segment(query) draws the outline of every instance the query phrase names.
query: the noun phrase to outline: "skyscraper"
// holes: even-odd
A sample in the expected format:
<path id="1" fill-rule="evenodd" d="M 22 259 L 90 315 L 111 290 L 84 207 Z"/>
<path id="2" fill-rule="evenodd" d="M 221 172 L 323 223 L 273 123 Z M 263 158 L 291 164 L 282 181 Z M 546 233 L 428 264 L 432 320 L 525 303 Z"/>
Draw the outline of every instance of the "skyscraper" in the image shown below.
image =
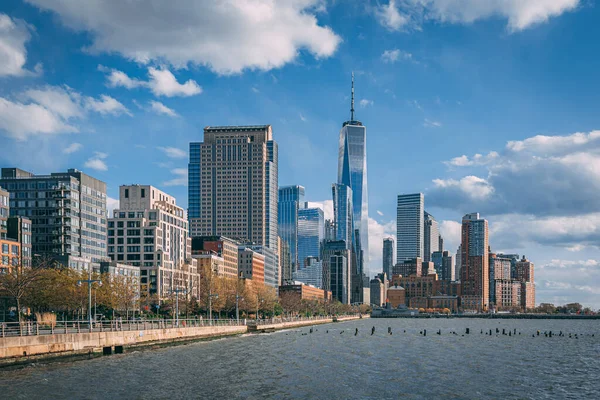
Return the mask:
<path id="1" fill-rule="evenodd" d="M 334 213 L 335 239 L 345 241 L 347 249 L 352 249 L 354 234 L 353 211 L 352 203 L 353 195 L 352 196 L 353 191 L 349 186 L 342 184 L 332 184 L 332 192 Z"/>
<path id="2" fill-rule="evenodd" d="M 439 232 L 438 223 L 432 215 L 425 211 L 424 214 L 424 247 L 423 261 L 427 262 L 431 261 L 431 254 L 436 251 L 442 251 L 439 247 L 440 243 L 440 237 Z"/>
<path id="3" fill-rule="evenodd" d="M 488 309 L 489 303 L 489 258 L 488 253 L 489 243 L 488 224 L 487 220 L 480 218 L 479 213 L 472 213 L 464 216 L 462 220 L 461 239 L 461 278 L 462 304 L 463 308 L 473 310 L 484 311 Z"/>
<path id="4" fill-rule="evenodd" d="M 394 263 L 393 253 L 394 251 L 394 239 L 390 237 L 384 238 L 383 243 L 383 258 L 382 256 L 383 264 L 383 271 L 388 277 L 392 277 L 392 270 Z"/>
<path id="5" fill-rule="evenodd" d="M 332 297 L 344 304 L 349 304 L 351 300 L 351 266 L 350 257 L 351 251 L 348 250 L 346 242 L 342 240 L 330 241 L 325 242 L 323 250 L 322 270 L 323 274 L 323 288 L 332 291 Z"/>
<path id="6" fill-rule="evenodd" d="M 277 208 L 278 204 L 277 145 L 273 138 L 271 125 L 239 126 L 205 127 L 204 132 L 204 142 L 190 143 L 189 184 L 189 216 L 191 236 L 224 235 L 241 241 L 269 247 L 277 253 Z"/>
<path id="7" fill-rule="evenodd" d="M 278 223 L 279 234 L 283 241 L 287 243 L 289 248 L 292 270 L 292 272 L 297 270 L 303 266 L 303 261 L 298 259 L 298 212 L 304 201 L 305 190 L 303 186 L 296 185 L 292 186 L 279 187 Z"/>
<path id="8" fill-rule="evenodd" d="M 11 194 L 10 205 L 10 214 L 14 216 L 23 216 L 29 218 L 32 224 L 32 254 L 48 254 L 67 257 L 72 256 L 81 257 L 96 261 L 107 260 L 107 229 L 106 184 L 103 182 L 75 169 L 70 169 L 65 172 L 53 173 L 49 175 L 38 175 L 16 168 L 2 168 L 1 172 L 0 185 Z"/>
<path id="9" fill-rule="evenodd" d="M 398 195 L 397 210 L 397 253 L 396 258 L 398 264 L 408 259 L 423 258 L 424 250 L 424 197 L 421 192 L 416 194 Z"/>
<path id="10" fill-rule="evenodd" d="M 368 241 L 368 206 L 367 173 L 366 127 L 359 121 L 355 120 L 354 115 L 354 74 L 352 74 L 351 111 L 350 120 L 343 123 L 339 138 L 338 177 L 338 184 L 342 184 L 347 186 L 352 189 L 353 217 L 355 228 L 360 231 L 361 248 L 364 255 L 364 263 L 366 271 L 359 271 L 359 273 L 368 273 L 369 266 L 368 253 L 369 246 Z"/>
<path id="11" fill-rule="evenodd" d="M 308 208 L 306 203 L 304 208 L 299 209 L 298 214 L 298 257 L 299 269 L 304 268 L 306 259 L 309 257 L 313 257 L 320 258 L 320 249 L 324 234 L 324 211 L 320 208 Z"/>

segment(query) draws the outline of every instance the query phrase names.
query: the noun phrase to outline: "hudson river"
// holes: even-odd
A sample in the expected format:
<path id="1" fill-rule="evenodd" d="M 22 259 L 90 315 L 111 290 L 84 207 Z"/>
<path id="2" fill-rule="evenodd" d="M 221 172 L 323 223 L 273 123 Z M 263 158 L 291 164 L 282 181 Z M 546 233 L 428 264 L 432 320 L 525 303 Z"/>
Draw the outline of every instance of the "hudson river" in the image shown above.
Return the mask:
<path id="1" fill-rule="evenodd" d="M 364 320 L 316 326 L 311 335 L 308 328 L 257 335 L 250 335 L 74 362 L 31 366 L 24 369 L 0 372 L 0 399 L 155 399 L 267 398 L 348 399 L 430 399 L 443 398 L 466 399 L 600 399 L 600 321 L 544 320 L 421 319 L 364 319 Z M 553 331 L 553 338 L 544 336 L 544 331 Z M 427 329 L 427 337 L 419 333 Z M 463 334 L 470 327 L 470 335 Z M 371 327 L 377 327 L 371 336 Z M 561 330 L 566 336 L 557 336 Z M 517 335 L 507 336 L 515 330 Z"/>

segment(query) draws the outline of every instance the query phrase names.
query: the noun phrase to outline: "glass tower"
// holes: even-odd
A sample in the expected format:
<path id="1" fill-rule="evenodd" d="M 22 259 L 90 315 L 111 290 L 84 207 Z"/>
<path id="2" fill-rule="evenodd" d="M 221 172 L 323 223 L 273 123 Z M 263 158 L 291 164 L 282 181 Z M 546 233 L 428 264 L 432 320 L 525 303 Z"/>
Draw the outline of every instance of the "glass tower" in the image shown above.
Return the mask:
<path id="1" fill-rule="evenodd" d="M 423 260 L 424 248 L 424 197 L 421 192 L 416 194 L 398 195 L 397 212 L 397 239 L 396 243 L 397 247 L 397 264 L 407 260 L 419 257 Z"/>
<path id="2" fill-rule="evenodd" d="M 279 187 L 278 229 L 280 238 L 287 243 L 289 247 L 290 257 L 292 265 L 292 272 L 296 271 L 303 265 L 303 261 L 300 261 L 298 257 L 298 216 L 300 205 L 304 202 L 305 188 L 299 185 Z"/>
<path id="3" fill-rule="evenodd" d="M 350 120 L 343 123 L 339 138 L 338 177 L 338 184 L 346 185 L 352 189 L 352 197 L 354 228 L 360 231 L 361 248 L 364 253 L 364 263 L 366 271 L 359 271 L 368 274 L 368 256 L 369 252 L 368 237 L 368 203 L 367 180 L 366 137 L 366 128 L 361 122 L 354 119 L 354 75 L 352 75 L 352 92 L 351 115 Z"/>
<path id="4" fill-rule="evenodd" d="M 320 247 L 324 234 L 324 213 L 322 209 L 318 208 L 303 208 L 298 211 L 298 255 L 299 269 L 304 268 L 306 259 L 309 257 L 313 257 L 320 258 Z"/>

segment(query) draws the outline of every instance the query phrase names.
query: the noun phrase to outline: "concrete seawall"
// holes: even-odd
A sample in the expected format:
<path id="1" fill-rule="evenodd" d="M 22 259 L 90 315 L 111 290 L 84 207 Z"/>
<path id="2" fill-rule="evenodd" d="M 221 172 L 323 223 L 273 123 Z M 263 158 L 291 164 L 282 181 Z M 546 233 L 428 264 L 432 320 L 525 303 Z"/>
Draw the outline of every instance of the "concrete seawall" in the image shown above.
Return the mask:
<path id="1" fill-rule="evenodd" d="M 181 341 L 182 342 L 217 337 L 223 337 L 251 332 L 259 332 L 287 329 L 295 327 L 309 326 L 334 322 L 331 318 L 316 320 L 287 322 L 254 326 L 212 326 L 158 329 L 116 331 L 102 332 L 89 332 L 23 336 L 15 336 L 0 338 L 0 366 L 32 361 L 42 358 L 63 357 L 92 354 L 101 352 L 103 348 L 119 346 L 128 347 L 134 347 L 156 345 Z M 340 322 L 359 318 L 355 316 L 337 317 Z"/>

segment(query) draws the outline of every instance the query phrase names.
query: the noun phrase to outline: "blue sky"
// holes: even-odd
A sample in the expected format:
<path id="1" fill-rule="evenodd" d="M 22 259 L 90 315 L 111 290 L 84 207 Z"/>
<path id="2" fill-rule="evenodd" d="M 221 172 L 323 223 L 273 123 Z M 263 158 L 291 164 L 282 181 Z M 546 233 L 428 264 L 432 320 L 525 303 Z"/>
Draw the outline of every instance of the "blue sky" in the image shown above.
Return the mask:
<path id="1" fill-rule="evenodd" d="M 576 301 L 600 308 L 600 201 L 600 112 L 600 57 L 595 49 L 600 35 L 600 11 L 590 0 L 454 1 L 429 0 L 331 1 L 309 0 L 269 1 L 220 1 L 210 7 L 191 0 L 126 2 L 89 0 L 84 7 L 76 0 L 4 0 L 0 6 L 0 162 L 41 173 L 75 167 L 107 182 L 109 196 L 116 198 L 119 184 L 150 183 L 175 196 L 183 207 L 187 206 L 187 143 L 201 140 L 205 125 L 271 124 L 280 147 L 279 183 L 305 185 L 308 200 L 326 204 L 337 173 L 337 141 L 342 122 L 349 118 L 350 73 L 356 72 L 357 118 L 367 125 L 370 232 L 372 271 L 380 268 L 382 237 L 395 234 L 395 196 L 401 193 L 424 192 L 426 207 L 440 222 L 449 250 L 455 253 L 459 238 L 459 221 L 464 213 L 478 211 L 490 221 L 492 250 L 525 253 L 536 265 L 537 301 L 561 303 Z"/>

